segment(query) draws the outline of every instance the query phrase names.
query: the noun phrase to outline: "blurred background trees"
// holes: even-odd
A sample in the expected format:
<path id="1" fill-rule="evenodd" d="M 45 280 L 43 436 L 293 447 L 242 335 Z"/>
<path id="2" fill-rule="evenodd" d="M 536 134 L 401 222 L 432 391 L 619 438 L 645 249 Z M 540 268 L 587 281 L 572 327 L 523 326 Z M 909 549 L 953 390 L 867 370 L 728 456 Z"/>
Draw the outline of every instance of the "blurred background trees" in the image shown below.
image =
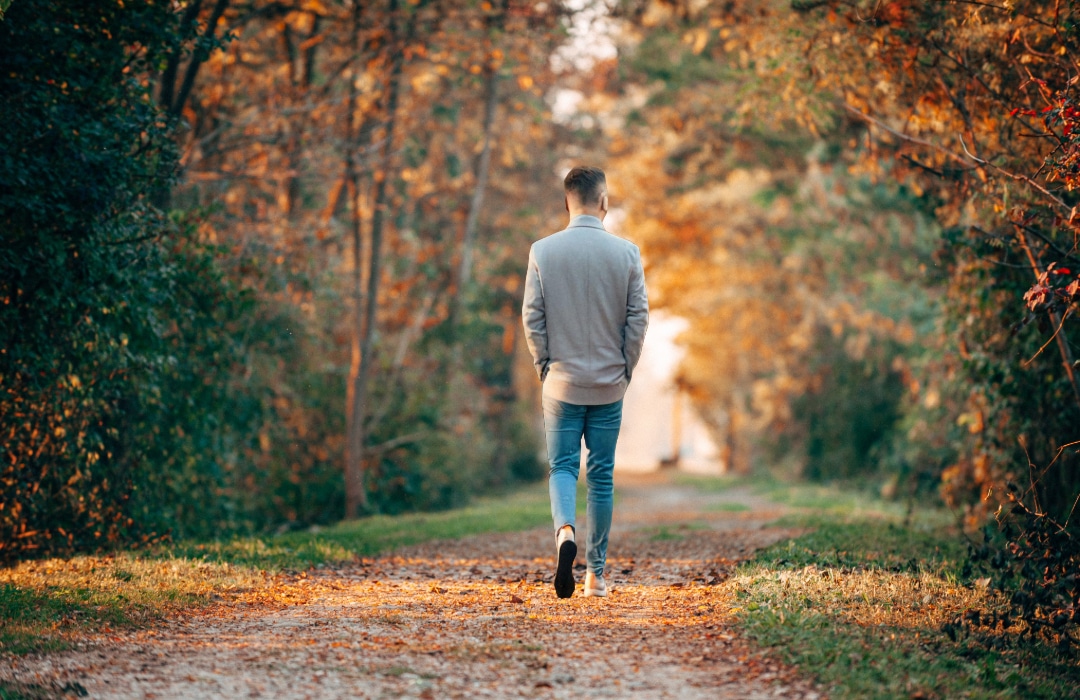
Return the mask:
<path id="1" fill-rule="evenodd" d="M 898 174 L 889 154 L 873 153 L 869 172 L 865 126 L 846 119 L 827 121 L 821 116 L 834 106 L 802 84 L 803 46 L 790 38 L 805 26 L 788 4 L 772 3 L 724 8 L 650 4 L 625 6 L 626 17 L 640 29 L 628 36 L 618 99 L 629 103 L 631 134 L 617 138 L 620 170 L 634 174 L 629 228 L 642 238 L 656 304 L 692 321 L 682 340 L 688 352 L 677 378 L 716 430 L 730 466 L 742 472 L 767 463 L 786 473 L 818 478 L 885 477 L 915 469 L 892 458 L 892 445 L 918 382 L 912 375 L 920 354 L 936 334 L 938 284 L 930 272 L 941 230 L 921 200 L 922 191 Z"/>
<path id="2" fill-rule="evenodd" d="M 295 492 L 284 499 L 300 508 L 293 519 L 307 523 L 364 511 L 452 505 L 472 490 L 537 475 L 535 445 L 518 426 L 511 375 L 518 321 L 513 299 L 517 273 L 514 257 L 542 223 L 534 206 L 545 198 L 534 187 L 555 167 L 542 117 L 547 55 L 559 40 L 559 14 L 520 3 L 385 3 L 249 7 L 224 12 L 236 40 L 208 60 L 179 138 L 185 151 L 186 185 L 175 190 L 175 201 L 204 209 L 206 230 L 230 247 L 249 285 L 299 316 L 292 332 L 309 334 L 308 364 L 267 368 L 274 378 L 276 416 L 267 419 L 260 453 L 245 461 L 254 474 L 284 468 L 280 481 L 326 494 L 314 500 Z M 347 462 L 344 495 L 338 474 Z"/>
<path id="3" fill-rule="evenodd" d="M 1010 479 L 1064 521 L 1076 501 L 1078 456 L 1073 443 L 1080 417 L 1070 322 L 1076 299 L 1073 103 L 1076 7 L 1072 2 L 942 3 L 793 2 L 741 3 L 624 2 L 619 12 L 631 29 L 622 35 L 620 79 L 611 83 L 613 99 L 626 106 L 632 136 L 612 133 L 624 172 L 637 174 L 629 227 L 641 236 L 659 303 L 692 320 L 681 378 L 706 413 L 716 410 L 738 467 L 740 436 L 750 451 L 765 436 L 774 449 L 756 461 L 777 463 L 777 445 L 797 472 L 824 479 L 876 472 L 892 485 L 905 473 L 928 485 L 941 482 L 949 502 L 967 507 L 973 524 L 995 507 Z M 667 198 L 641 204 L 659 190 Z"/>
<path id="4" fill-rule="evenodd" d="M 334 521 L 346 512 L 345 464 L 350 427 L 363 449 L 351 453 L 350 513 L 450 506 L 477 491 L 541 474 L 534 435 L 513 388 L 519 254 L 539 229 L 556 228 L 553 133 L 544 123 L 543 91 L 553 78 L 546 59 L 562 35 L 562 10 L 521 3 L 238 3 L 195 1 L 177 4 L 87 3 L 74 10 L 31 1 L 13 4 L 4 17 L 2 94 L 14 110 L 3 135 L 3 386 L 3 555 L 89 547 L 154 534 L 197 535 Z"/>
<path id="5" fill-rule="evenodd" d="M 435 0 L 119 3 L 96 0 L 72 8 L 15 0 L 0 19 L 0 95 L 9 107 L 0 137 L 0 210 L 3 222 L 0 387 L 1 557 L 136 539 L 299 527 L 372 512 L 447 507 L 485 489 L 540 476 L 532 378 L 520 372 L 520 282 L 528 244 L 564 223 L 558 175 L 573 162 L 592 161 L 608 168 L 621 229 L 643 247 L 653 305 L 688 321 L 678 378 L 735 470 L 768 469 L 817 479 L 868 479 L 891 494 L 940 491 L 976 524 L 996 506 L 1008 481 L 1064 522 L 1075 502 L 1080 394 L 1072 345 L 1080 260 L 1076 247 L 1076 8 L 1073 2 L 938 2 L 624 0 L 617 3 Z"/>

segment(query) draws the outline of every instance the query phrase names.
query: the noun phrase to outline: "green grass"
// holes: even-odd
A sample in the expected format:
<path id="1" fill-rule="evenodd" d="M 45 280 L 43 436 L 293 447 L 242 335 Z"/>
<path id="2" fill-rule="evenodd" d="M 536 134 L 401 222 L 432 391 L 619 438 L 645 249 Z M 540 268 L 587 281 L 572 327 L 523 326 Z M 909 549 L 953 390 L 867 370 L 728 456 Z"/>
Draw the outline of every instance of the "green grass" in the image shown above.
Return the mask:
<path id="1" fill-rule="evenodd" d="M 685 539 L 687 535 L 695 531 L 699 531 L 708 529 L 708 525 L 700 521 L 691 521 L 672 526 L 668 526 L 664 525 L 644 530 L 651 541 L 677 541 Z"/>
<path id="2" fill-rule="evenodd" d="M 0 651 L 20 654 L 67 649 L 73 632 L 89 632 L 143 625 L 167 615 L 264 585 L 266 573 L 301 570 L 371 556 L 399 547 L 439 539 L 459 538 L 480 533 L 518 531 L 551 524 L 547 490 L 539 483 L 521 490 L 478 499 L 471 506 L 443 512 L 369 517 L 314 531 L 273 536 L 235 538 L 217 542 L 182 542 L 149 550 L 26 562 L 0 571 Z M 0 692 L 15 693 L 10 687 Z"/>
<path id="3" fill-rule="evenodd" d="M 313 532 L 291 533 L 273 537 L 249 537 L 209 543 L 180 543 L 169 548 L 169 554 L 213 562 L 225 562 L 267 570 L 298 569 L 350 560 L 358 556 L 371 556 L 396 548 L 438 539 L 453 539 L 482 533 L 518 531 L 550 524 L 550 508 L 546 489 L 540 485 L 533 485 L 525 490 L 479 499 L 468 507 L 433 513 L 414 513 L 395 516 L 378 515 L 343 523 Z M 584 496 L 577 499 L 583 507 Z"/>
<path id="4" fill-rule="evenodd" d="M 777 503 L 787 505 L 797 509 L 809 510 L 819 515 L 840 515 L 848 517 L 868 516 L 877 518 L 882 517 L 903 517 L 907 509 L 907 504 L 897 501 L 882 502 L 869 488 L 857 489 L 825 484 L 794 484 L 766 479 L 753 482 L 755 492 Z M 922 515 L 940 515 L 939 511 L 920 508 Z"/>
<path id="5" fill-rule="evenodd" d="M 61 687 L 59 686 L 47 687 L 37 684 L 6 681 L 0 681 L 0 700 L 52 700 L 59 697 L 78 697 L 86 693 L 85 689 L 79 684 L 74 682 Z"/>
<path id="6" fill-rule="evenodd" d="M 57 585 L 35 586 L 21 586 L 11 583 L 0 583 L 0 620 L 4 620 L 0 632 L 0 650 L 19 654 L 34 651 L 50 651 L 66 648 L 66 641 L 49 633 L 74 625 L 94 630 L 125 626 L 144 621 L 151 617 L 155 607 L 191 604 L 198 603 L 198 596 L 168 587 L 152 591 L 127 590 L 125 586 L 110 585 L 108 577 L 102 576 L 98 584 L 71 585 L 66 581 Z"/>
<path id="7" fill-rule="evenodd" d="M 922 507 L 908 515 L 902 506 L 829 487 L 765 485 L 759 489 L 798 510 L 784 519 L 784 524 L 814 528 L 808 534 L 761 551 L 732 576 L 738 622 L 750 638 L 825 685 L 830 698 L 1072 698 L 1080 681 L 1080 667 L 1044 645 L 1018 641 L 1015 634 L 945 636 L 940 626 L 971 608 L 999 608 L 1004 601 L 960 577 L 967 547 L 946 513 Z"/>
<path id="8" fill-rule="evenodd" d="M 754 485 L 762 482 L 763 477 L 735 475 L 712 476 L 680 473 L 676 472 L 672 477 L 672 482 L 676 485 L 690 487 L 700 492 L 715 493 L 724 492 L 740 486 Z"/>
<path id="9" fill-rule="evenodd" d="M 705 508 L 706 511 L 715 512 L 745 512 L 751 510 L 750 506 L 742 503 L 734 502 L 727 502 L 725 503 L 718 503 L 710 505 Z"/>

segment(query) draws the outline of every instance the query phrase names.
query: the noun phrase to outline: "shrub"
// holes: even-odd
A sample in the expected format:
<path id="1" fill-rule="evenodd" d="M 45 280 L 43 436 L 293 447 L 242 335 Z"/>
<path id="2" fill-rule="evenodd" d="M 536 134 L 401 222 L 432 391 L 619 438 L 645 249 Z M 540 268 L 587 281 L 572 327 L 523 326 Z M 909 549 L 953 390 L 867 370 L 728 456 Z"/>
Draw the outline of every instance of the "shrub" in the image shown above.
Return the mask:
<path id="1" fill-rule="evenodd" d="M 1006 616 L 969 614 L 953 622 L 953 626 L 970 626 L 1008 629 L 1016 622 L 1022 623 L 1020 635 L 1039 638 L 1054 644 L 1065 653 L 1075 653 L 1080 622 L 1080 542 L 1072 531 L 1042 510 L 1033 488 L 1023 493 L 1014 483 L 1008 482 L 1007 505 L 998 510 L 999 531 L 995 532 L 993 526 L 987 526 L 981 547 L 970 546 L 967 574 L 974 570 L 989 571 L 992 585 L 1008 595 L 1009 612 Z"/>

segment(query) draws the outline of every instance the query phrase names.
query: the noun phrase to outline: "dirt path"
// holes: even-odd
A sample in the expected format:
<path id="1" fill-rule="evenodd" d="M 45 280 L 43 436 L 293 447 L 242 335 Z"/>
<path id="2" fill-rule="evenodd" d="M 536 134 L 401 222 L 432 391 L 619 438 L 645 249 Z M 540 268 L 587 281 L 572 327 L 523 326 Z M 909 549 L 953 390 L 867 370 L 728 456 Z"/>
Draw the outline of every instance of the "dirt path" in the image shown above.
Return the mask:
<path id="1" fill-rule="evenodd" d="M 619 478 L 616 523 L 609 550 L 610 597 L 603 599 L 581 597 L 582 561 L 578 592 L 572 599 L 558 600 L 550 587 L 555 547 L 549 529 L 504 535 L 486 535 L 407 548 L 351 566 L 278 577 L 235 601 L 148 630 L 93 639 L 74 652 L 19 660 L 3 677 L 40 686 L 65 687 L 74 695 L 114 698 L 454 698 L 503 697 L 728 698 L 817 698 L 819 693 L 792 672 L 767 661 L 737 636 L 730 625 L 731 596 L 722 583 L 733 564 L 758 549 L 793 533 L 765 526 L 780 510 L 743 490 L 701 495 L 662 478 Z"/>

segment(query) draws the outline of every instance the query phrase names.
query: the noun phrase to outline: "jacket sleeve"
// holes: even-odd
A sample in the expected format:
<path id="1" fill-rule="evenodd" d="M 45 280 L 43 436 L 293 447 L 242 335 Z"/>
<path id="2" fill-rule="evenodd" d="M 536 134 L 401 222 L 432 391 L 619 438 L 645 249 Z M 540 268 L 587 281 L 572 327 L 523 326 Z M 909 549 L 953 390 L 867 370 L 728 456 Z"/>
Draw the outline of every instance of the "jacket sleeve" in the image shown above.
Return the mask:
<path id="1" fill-rule="evenodd" d="M 649 309 L 643 269 L 639 249 L 635 247 L 627 291 L 627 305 L 626 322 L 623 335 L 623 352 L 626 364 L 626 376 L 629 381 L 641 355 L 644 340 L 648 326 Z"/>
<path id="2" fill-rule="evenodd" d="M 526 341 L 538 375 L 542 382 L 547 372 L 549 361 L 547 327 L 542 283 L 533 251 L 530 250 L 522 310 L 522 319 Z"/>

